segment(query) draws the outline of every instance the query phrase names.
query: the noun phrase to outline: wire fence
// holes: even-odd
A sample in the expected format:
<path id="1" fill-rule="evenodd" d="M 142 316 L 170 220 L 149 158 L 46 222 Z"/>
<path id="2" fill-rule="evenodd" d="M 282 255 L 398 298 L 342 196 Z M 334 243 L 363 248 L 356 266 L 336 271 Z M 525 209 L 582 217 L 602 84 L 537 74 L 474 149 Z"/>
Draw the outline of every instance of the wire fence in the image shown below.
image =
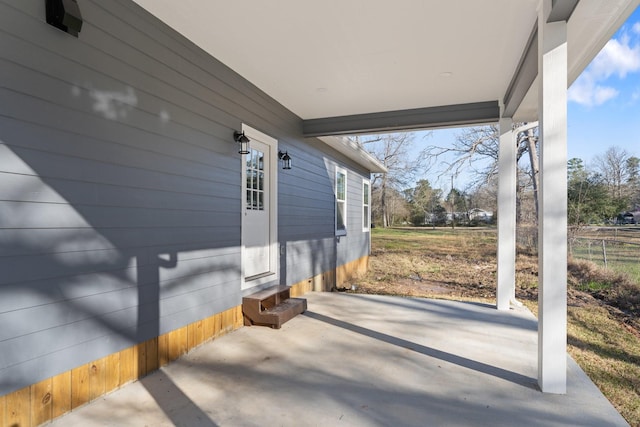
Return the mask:
<path id="1" fill-rule="evenodd" d="M 569 252 L 574 259 L 587 260 L 607 269 L 619 272 L 627 273 L 637 280 L 640 279 L 640 243 L 616 240 L 575 237 L 569 240 Z"/>
<path id="2" fill-rule="evenodd" d="M 573 259 L 590 261 L 602 267 L 618 272 L 629 274 L 635 281 L 640 283 L 640 227 L 621 228 L 617 227 L 591 227 L 593 228 L 575 229 L 569 229 L 568 250 L 569 254 Z M 537 254 L 538 236 L 537 226 L 520 226 L 517 228 L 516 239 L 520 250 L 533 254 Z"/>

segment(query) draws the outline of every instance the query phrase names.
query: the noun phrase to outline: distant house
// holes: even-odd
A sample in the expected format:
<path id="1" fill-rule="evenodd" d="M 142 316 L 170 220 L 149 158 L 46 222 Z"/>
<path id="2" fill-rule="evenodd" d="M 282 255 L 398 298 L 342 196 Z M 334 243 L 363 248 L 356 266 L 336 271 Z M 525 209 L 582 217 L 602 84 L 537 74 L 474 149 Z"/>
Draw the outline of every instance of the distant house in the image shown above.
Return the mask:
<path id="1" fill-rule="evenodd" d="M 474 208 L 469 211 L 468 214 L 469 221 L 484 222 L 491 222 L 493 218 L 493 212 L 486 211 L 478 208 Z"/>

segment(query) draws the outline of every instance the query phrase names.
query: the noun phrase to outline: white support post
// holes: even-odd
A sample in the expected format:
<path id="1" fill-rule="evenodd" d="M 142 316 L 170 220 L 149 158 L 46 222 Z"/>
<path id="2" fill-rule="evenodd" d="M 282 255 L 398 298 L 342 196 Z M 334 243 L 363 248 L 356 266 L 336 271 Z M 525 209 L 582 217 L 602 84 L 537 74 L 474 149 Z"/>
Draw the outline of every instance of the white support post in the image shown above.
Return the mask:
<path id="1" fill-rule="evenodd" d="M 510 309 L 510 302 L 515 300 L 515 270 L 516 248 L 516 147 L 512 128 L 513 124 L 512 118 L 501 118 L 499 122 L 499 130 L 500 134 L 499 145 L 498 172 L 498 237 L 497 260 L 497 310 L 506 310 Z"/>
<path id="2" fill-rule="evenodd" d="M 567 358 L 566 351 L 567 329 L 567 25 L 566 21 L 547 23 L 547 18 L 551 9 L 551 0 L 543 0 L 538 19 L 539 68 L 538 72 L 539 88 L 540 142 L 539 253 L 539 284 L 538 369 L 538 380 L 541 390 L 546 393 L 565 394 L 567 378 Z"/>

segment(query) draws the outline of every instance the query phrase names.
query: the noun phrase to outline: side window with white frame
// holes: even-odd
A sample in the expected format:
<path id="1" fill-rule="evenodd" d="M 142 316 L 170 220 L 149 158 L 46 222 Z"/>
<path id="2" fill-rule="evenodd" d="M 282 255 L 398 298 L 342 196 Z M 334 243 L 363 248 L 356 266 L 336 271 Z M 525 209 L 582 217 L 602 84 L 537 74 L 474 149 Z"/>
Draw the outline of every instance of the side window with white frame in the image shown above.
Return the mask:
<path id="1" fill-rule="evenodd" d="M 370 206 L 370 198 L 371 194 L 370 189 L 370 181 L 367 179 L 363 179 L 362 192 L 363 192 L 362 197 L 363 226 L 363 232 L 370 231 L 370 218 L 371 213 Z"/>
<path id="2" fill-rule="evenodd" d="M 336 235 L 347 235 L 347 174 L 346 170 L 340 168 L 336 168 L 335 189 L 335 231 Z"/>

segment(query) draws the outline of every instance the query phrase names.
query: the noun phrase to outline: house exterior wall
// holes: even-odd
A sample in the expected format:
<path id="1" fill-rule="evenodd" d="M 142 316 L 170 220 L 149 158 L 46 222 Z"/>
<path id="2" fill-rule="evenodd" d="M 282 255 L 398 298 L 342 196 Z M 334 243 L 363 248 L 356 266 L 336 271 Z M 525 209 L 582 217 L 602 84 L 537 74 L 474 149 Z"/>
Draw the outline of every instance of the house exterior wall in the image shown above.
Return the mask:
<path id="1" fill-rule="evenodd" d="M 295 167 L 289 171 L 281 171 L 279 178 L 279 233 L 281 250 L 287 262 L 280 265 L 284 283 L 293 284 L 327 272 L 333 272 L 337 267 L 369 255 L 369 232 L 362 232 L 362 180 L 369 177 L 370 173 L 337 153 L 331 157 L 317 148 L 327 149 L 320 141 L 289 149 L 289 153 L 295 156 Z M 335 180 L 337 167 L 347 171 L 347 235 L 337 236 L 335 232 Z M 343 285 L 336 282 L 336 277 L 327 277 L 324 290 Z"/>
<path id="2" fill-rule="evenodd" d="M 84 0 L 79 4 L 84 22 L 78 39 L 46 24 L 43 0 L 0 0 L 0 290 L 0 396 L 98 359 L 238 307 L 241 303 L 241 157 L 231 135 L 245 123 L 279 140 L 279 148 L 289 152 L 295 165 L 291 171 L 278 170 L 280 282 L 292 285 L 368 255 L 368 234 L 361 231 L 362 180 L 369 172 L 317 140 L 303 140 L 301 120 L 245 80 L 128 0 Z M 348 169 L 348 235 L 336 240 L 334 224 L 333 164 Z"/>
<path id="3" fill-rule="evenodd" d="M 363 212 L 363 175 L 354 173 L 352 169 L 348 171 L 347 184 L 347 235 L 340 238 L 337 247 L 337 266 L 344 265 L 369 253 L 369 232 L 363 233 L 363 222 L 362 218 Z"/>

